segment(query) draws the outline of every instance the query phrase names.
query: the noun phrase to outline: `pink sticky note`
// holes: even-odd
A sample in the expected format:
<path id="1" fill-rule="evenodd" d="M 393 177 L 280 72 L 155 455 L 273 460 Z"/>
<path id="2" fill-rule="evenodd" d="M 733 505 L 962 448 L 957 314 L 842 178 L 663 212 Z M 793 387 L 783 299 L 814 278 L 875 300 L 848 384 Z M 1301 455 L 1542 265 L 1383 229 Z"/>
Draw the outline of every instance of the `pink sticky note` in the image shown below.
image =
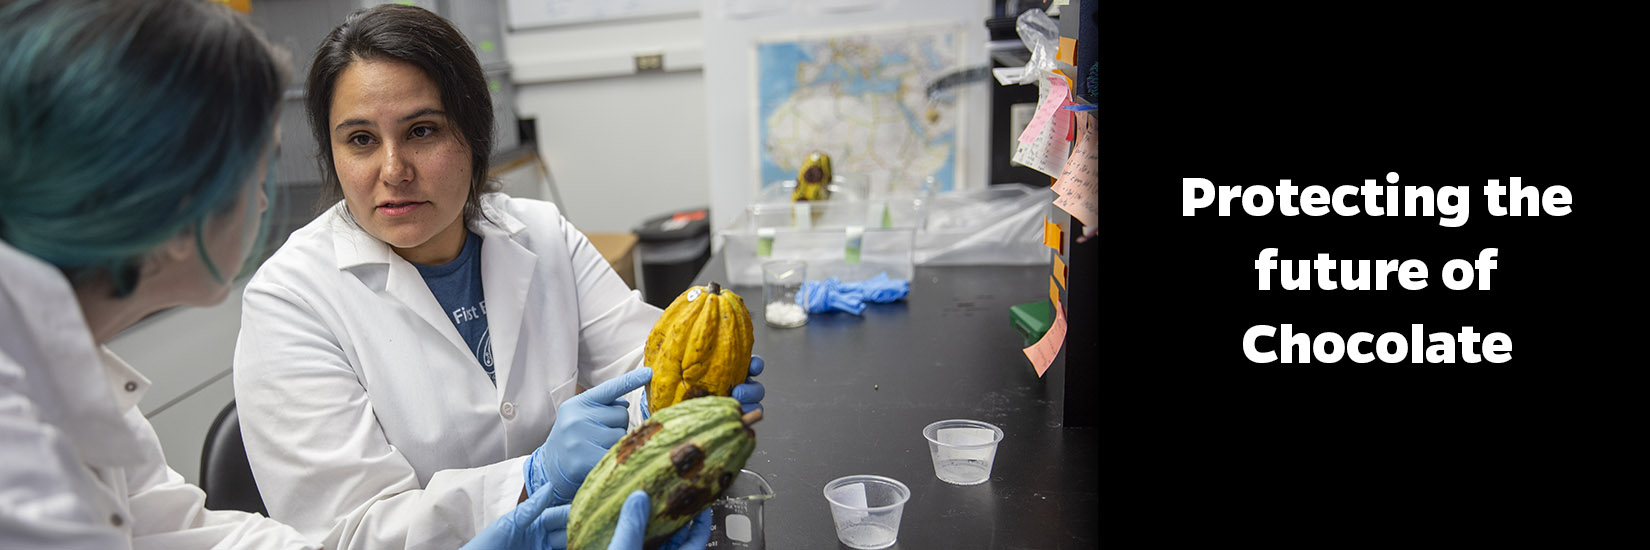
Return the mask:
<path id="1" fill-rule="evenodd" d="M 1051 188 L 1057 193 L 1054 203 L 1087 226 L 1095 227 L 1097 219 L 1097 172 L 1098 160 L 1096 118 L 1079 112 L 1076 116 L 1078 140 L 1068 157 L 1058 180 Z"/>
<path id="2" fill-rule="evenodd" d="M 1058 353 L 1063 344 L 1067 328 L 1067 323 L 1062 304 L 1056 300 L 1053 304 L 1056 310 L 1056 317 L 1048 330 L 1038 342 L 1022 351 L 1031 362 L 1038 376 L 1042 377 Z"/>
<path id="3" fill-rule="evenodd" d="M 1070 100 L 1067 85 L 1063 78 L 1049 77 L 1048 80 L 1052 86 L 1047 96 L 1043 99 L 1033 117 L 1017 140 L 1022 143 L 1032 143 L 1043 128 L 1061 108 L 1068 104 Z"/>

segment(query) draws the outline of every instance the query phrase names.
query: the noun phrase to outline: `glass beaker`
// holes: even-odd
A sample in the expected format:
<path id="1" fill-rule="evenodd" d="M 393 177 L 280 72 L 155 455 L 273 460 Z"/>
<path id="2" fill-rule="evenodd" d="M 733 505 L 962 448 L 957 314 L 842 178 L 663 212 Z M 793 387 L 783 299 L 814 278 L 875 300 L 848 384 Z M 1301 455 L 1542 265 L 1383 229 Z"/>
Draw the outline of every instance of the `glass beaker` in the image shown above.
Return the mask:
<path id="1" fill-rule="evenodd" d="M 808 315 L 804 305 L 804 283 L 806 279 L 806 263 L 798 260 L 776 260 L 763 263 L 765 322 L 771 326 L 782 328 L 793 328 L 806 324 Z"/>

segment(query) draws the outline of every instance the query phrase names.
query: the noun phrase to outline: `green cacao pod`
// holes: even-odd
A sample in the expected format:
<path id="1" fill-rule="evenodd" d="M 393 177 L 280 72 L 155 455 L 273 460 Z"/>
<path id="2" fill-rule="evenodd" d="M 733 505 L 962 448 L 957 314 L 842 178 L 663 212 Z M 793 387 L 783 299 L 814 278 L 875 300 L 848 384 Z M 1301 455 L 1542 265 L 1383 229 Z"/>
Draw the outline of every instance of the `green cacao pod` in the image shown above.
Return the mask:
<path id="1" fill-rule="evenodd" d="M 648 493 L 651 509 L 643 547 L 656 549 L 720 496 L 742 469 L 755 447 L 755 432 L 749 427 L 761 418 L 761 410 L 741 415 L 741 405 L 732 398 L 714 396 L 686 401 L 657 413 L 624 437 L 605 454 L 587 476 L 572 501 L 568 527 L 569 550 L 607 550 L 625 499 L 637 489 Z"/>
<path id="2" fill-rule="evenodd" d="M 745 379 L 749 369 L 753 340 L 753 330 L 749 312 L 741 297 L 713 282 L 706 286 L 691 287 L 678 296 L 665 310 L 653 328 L 646 343 L 644 364 L 652 368 L 653 376 L 646 389 L 650 414 L 657 414 L 667 407 L 695 397 L 730 395 L 733 387 Z"/>

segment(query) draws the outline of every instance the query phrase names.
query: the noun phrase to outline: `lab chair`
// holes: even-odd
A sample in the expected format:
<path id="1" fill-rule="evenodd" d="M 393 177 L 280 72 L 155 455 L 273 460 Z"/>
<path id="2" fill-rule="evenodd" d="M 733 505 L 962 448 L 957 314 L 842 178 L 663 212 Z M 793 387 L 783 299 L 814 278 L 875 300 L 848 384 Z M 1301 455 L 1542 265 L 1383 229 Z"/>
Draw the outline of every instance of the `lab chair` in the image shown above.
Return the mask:
<path id="1" fill-rule="evenodd" d="M 256 482 L 252 473 L 243 442 L 235 402 L 231 401 L 218 415 L 209 428 L 201 456 L 200 477 L 200 486 L 206 493 L 206 508 L 216 510 L 238 510 L 268 515 Z"/>

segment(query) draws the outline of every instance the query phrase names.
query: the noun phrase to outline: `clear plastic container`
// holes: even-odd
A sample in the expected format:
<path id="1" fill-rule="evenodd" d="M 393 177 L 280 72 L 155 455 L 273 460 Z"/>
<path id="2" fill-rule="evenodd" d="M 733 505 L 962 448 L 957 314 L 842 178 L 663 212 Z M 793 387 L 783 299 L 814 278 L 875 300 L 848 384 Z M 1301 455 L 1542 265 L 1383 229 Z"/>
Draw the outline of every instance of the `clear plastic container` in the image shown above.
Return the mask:
<path id="1" fill-rule="evenodd" d="M 903 483 L 887 477 L 872 475 L 851 475 L 833 480 L 824 486 L 824 496 L 829 502 L 839 542 L 857 550 L 877 550 L 894 545 L 897 541 L 903 506 L 910 496 L 910 491 Z"/>
<path id="2" fill-rule="evenodd" d="M 937 421 L 925 427 L 923 433 L 928 442 L 935 473 L 940 480 L 957 485 L 976 485 L 989 480 L 997 447 L 1004 437 L 1001 429 L 989 423 L 963 419 Z"/>

